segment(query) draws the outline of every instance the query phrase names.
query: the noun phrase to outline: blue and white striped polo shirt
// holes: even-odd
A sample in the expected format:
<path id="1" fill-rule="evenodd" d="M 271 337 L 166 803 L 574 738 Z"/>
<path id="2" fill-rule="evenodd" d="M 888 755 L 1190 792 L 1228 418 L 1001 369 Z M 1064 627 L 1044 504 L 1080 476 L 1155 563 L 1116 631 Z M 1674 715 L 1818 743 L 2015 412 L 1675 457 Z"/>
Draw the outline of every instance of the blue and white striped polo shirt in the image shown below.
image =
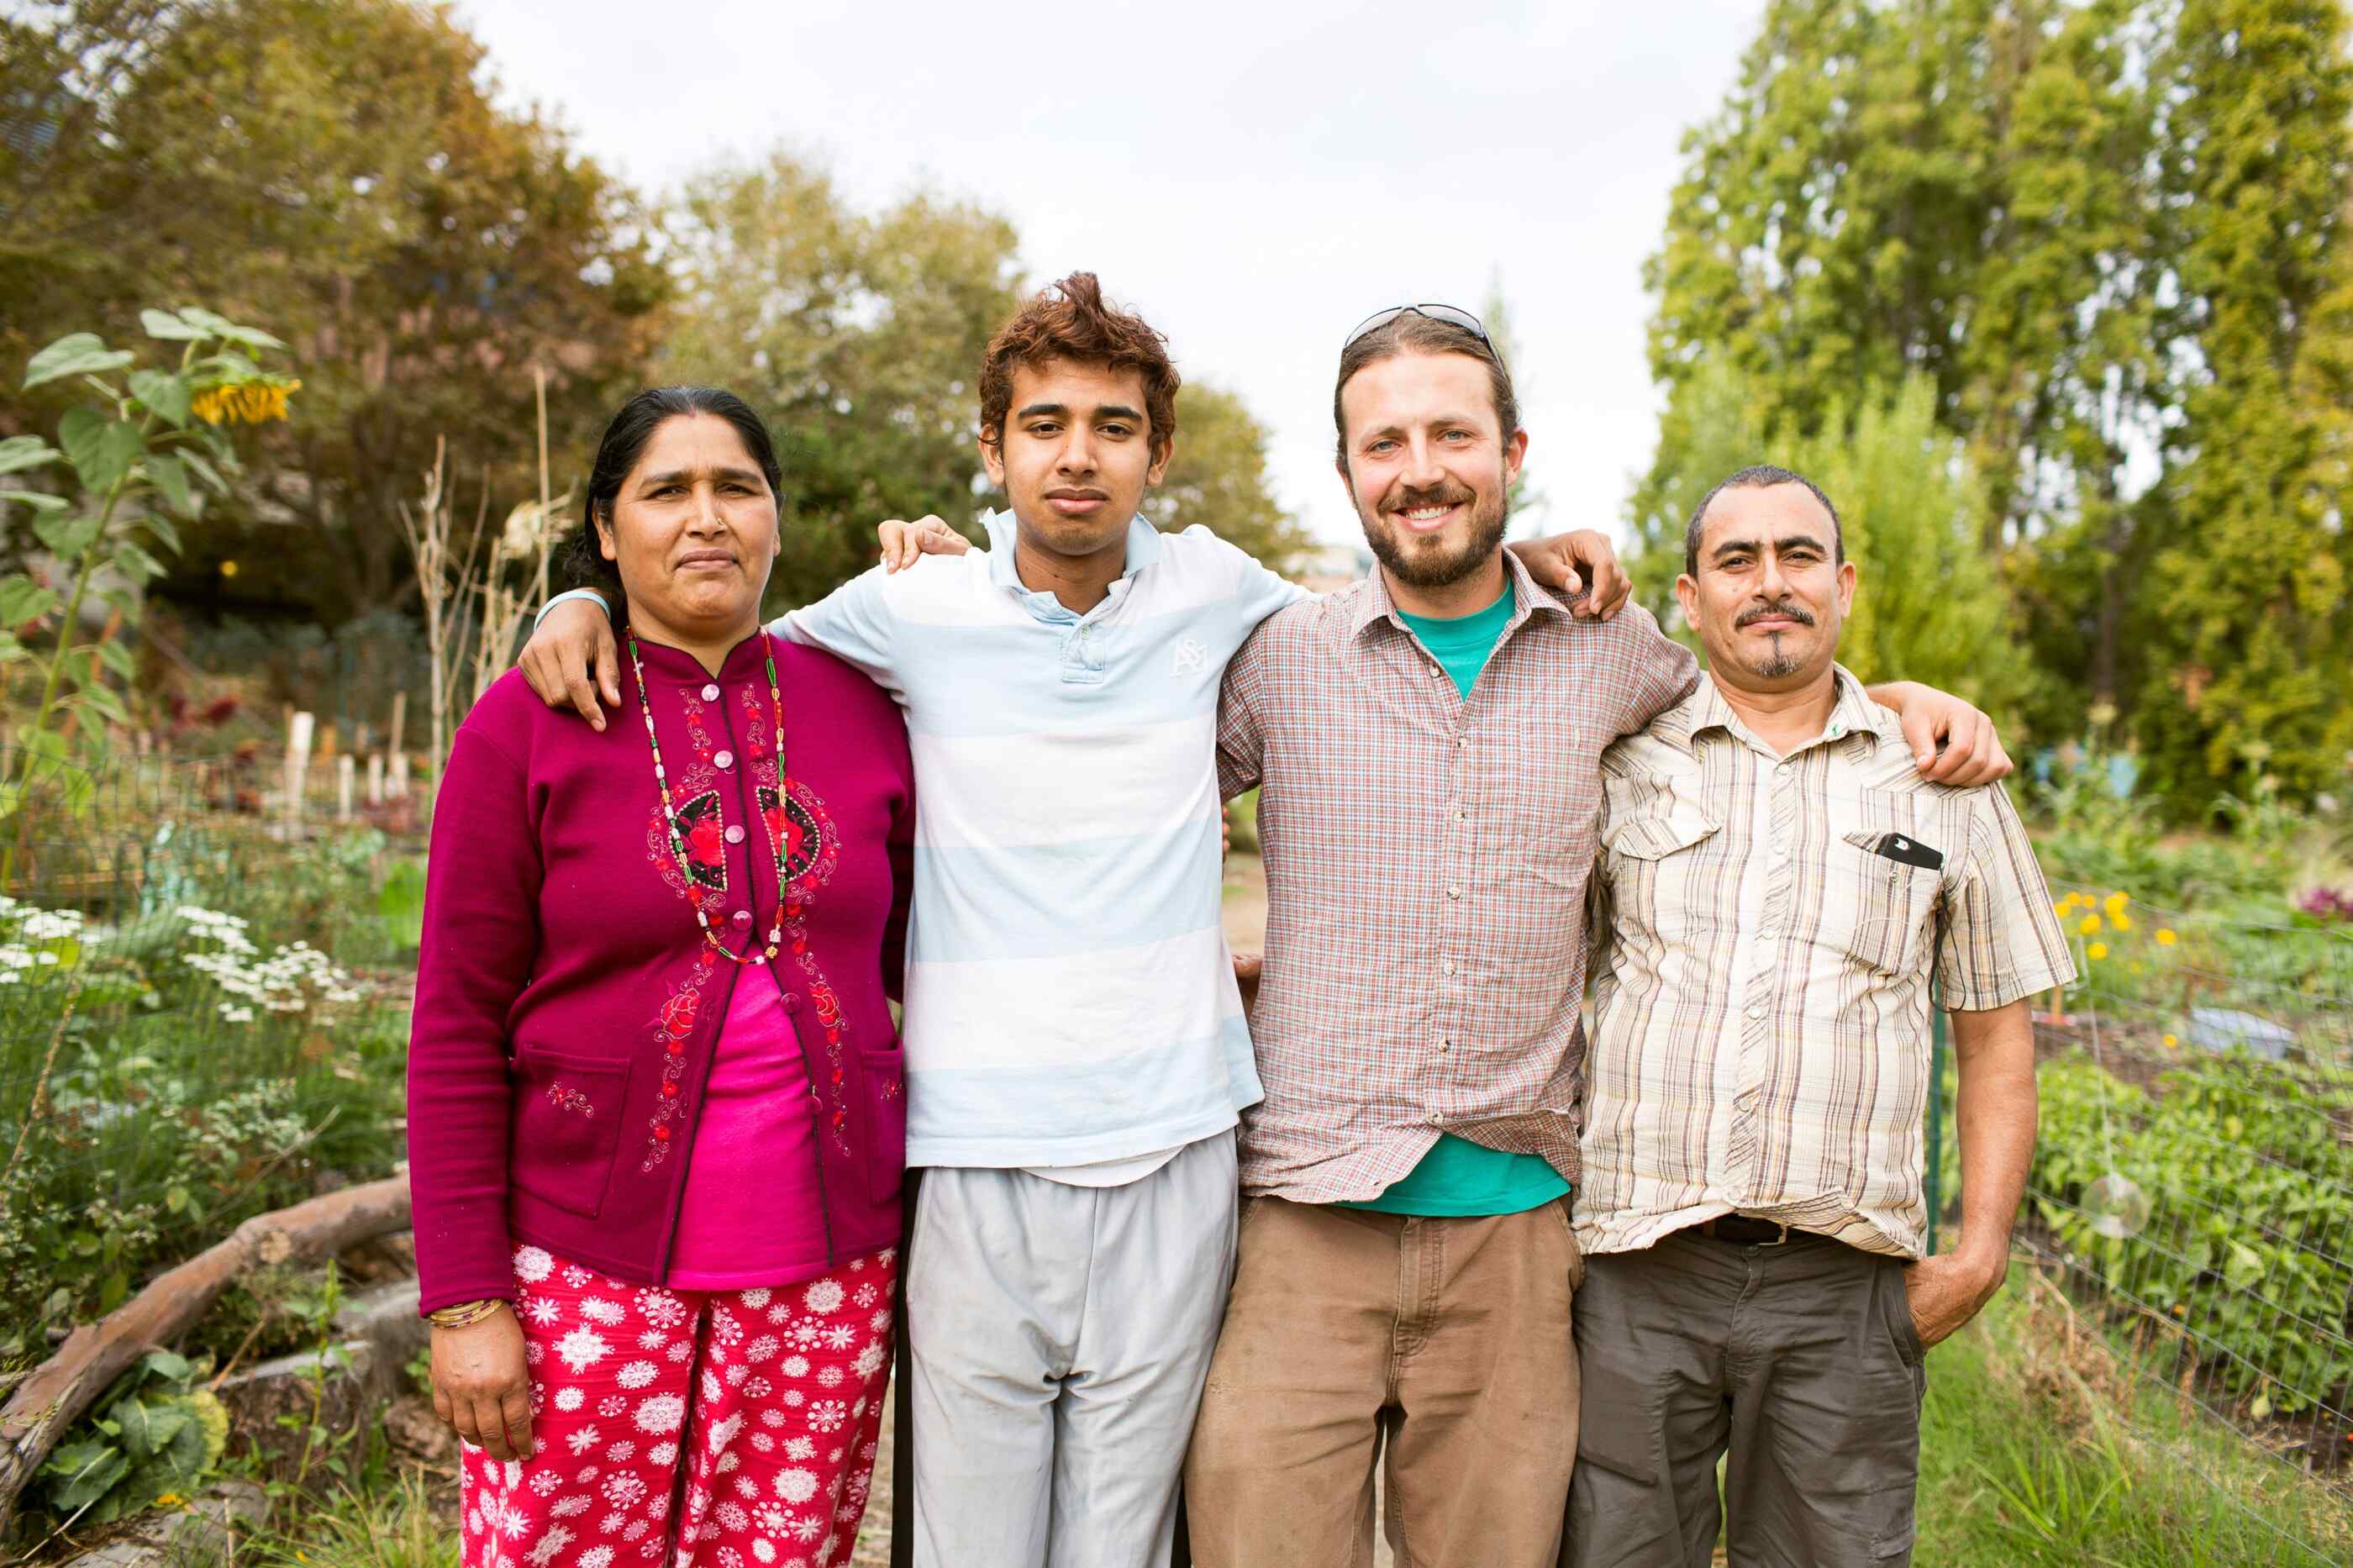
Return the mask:
<path id="1" fill-rule="evenodd" d="M 874 568 L 772 628 L 858 665 L 904 706 L 917 780 L 917 837 L 905 994 L 910 1164 L 995 1167 L 1069 1166 L 1147 1155 L 1226 1131 L 1262 1095 L 1220 921 L 1220 805 L 1215 763 L 1216 710 L 1224 668 L 1259 621 L 1305 595 L 1203 527 L 1165 536 L 1140 519 L 1130 524 L 1124 575 L 1083 616 L 1018 580 L 1011 514 L 990 514 L 988 551 L 930 557 L 894 575 Z"/>

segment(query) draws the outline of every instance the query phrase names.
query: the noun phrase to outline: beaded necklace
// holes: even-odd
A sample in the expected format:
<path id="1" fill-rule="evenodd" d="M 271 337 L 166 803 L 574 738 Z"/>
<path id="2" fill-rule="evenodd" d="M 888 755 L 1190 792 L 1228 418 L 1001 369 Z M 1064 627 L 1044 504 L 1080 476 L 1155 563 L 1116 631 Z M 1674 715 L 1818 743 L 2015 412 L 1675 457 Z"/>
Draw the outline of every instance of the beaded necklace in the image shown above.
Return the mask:
<path id="1" fill-rule="evenodd" d="M 777 892 L 776 922 L 767 934 L 766 949 L 740 955 L 729 949 L 712 928 L 701 900 L 692 897 L 693 875 L 659 745 L 640 657 L 632 630 L 623 629 L 639 691 L 641 708 L 673 853 L 690 890 L 690 900 L 705 940 L 717 952 L 740 965 L 776 959 L 781 949 L 787 885 L 786 857 L 780 845 L 776 851 Z M 770 640 L 765 630 L 761 635 L 776 727 L 780 798 L 789 791 L 790 782 L 785 764 L 785 740 L 780 689 Z"/>

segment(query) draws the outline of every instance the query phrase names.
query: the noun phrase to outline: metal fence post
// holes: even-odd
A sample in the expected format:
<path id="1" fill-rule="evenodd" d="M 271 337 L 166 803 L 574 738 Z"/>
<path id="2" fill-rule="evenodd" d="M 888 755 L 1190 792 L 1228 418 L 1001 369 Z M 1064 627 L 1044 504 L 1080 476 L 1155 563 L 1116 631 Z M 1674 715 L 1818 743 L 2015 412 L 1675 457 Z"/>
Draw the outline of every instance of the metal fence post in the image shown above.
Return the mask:
<path id="1" fill-rule="evenodd" d="M 1947 1041 L 1947 1017 L 1936 999 L 1932 998 L 1932 1044 L 1926 1140 L 1925 1193 L 1926 1208 L 1926 1249 L 1930 1256 L 1936 1253 L 1942 1201 L 1941 1160 L 1943 1136 L 1943 1075 Z"/>

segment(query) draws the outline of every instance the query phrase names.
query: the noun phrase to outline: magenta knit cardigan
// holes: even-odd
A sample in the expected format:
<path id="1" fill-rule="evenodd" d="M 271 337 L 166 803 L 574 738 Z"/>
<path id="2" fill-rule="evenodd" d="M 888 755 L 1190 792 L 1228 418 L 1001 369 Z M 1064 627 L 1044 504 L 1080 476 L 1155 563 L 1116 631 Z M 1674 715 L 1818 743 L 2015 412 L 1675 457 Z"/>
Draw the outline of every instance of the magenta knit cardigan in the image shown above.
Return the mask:
<path id="1" fill-rule="evenodd" d="M 906 1094 L 898 1039 L 886 1000 L 901 989 L 914 823 L 913 773 L 903 722 L 893 702 L 863 676 L 826 654 L 761 636 L 733 648 L 715 679 L 682 651 L 640 643 L 667 773 L 690 848 L 684 870 L 670 847 L 634 680 L 624 658 L 622 704 L 601 734 L 575 716 L 546 709 L 514 671 L 487 691 L 459 731 L 436 802 L 409 1066 L 409 1152 L 422 1310 L 513 1292 L 512 1249 L 527 1243 L 629 1281 L 663 1282 L 707 1068 L 740 968 L 710 950 L 694 918 L 698 902 L 735 952 L 759 950 L 777 915 L 776 856 L 791 868 L 781 952 L 772 965 L 808 1072 L 829 1264 L 897 1241 Z M 780 795 L 763 642 L 774 647 L 782 693 L 790 790 Z"/>

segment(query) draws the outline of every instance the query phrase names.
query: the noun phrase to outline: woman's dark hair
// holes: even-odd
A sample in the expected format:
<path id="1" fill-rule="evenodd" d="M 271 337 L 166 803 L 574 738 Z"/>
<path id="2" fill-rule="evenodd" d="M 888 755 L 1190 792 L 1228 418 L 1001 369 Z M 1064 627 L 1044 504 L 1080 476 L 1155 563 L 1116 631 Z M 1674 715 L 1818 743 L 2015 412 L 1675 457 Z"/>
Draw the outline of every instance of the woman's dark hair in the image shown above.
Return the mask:
<path id="1" fill-rule="evenodd" d="M 613 416 L 603 434 L 586 485 L 580 526 L 564 542 L 561 558 L 576 584 L 604 591 L 609 605 L 617 613 L 621 604 L 621 583 L 617 564 L 601 554 L 596 525 L 600 517 L 609 524 L 617 493 L 658 428 L 671 417 L 709 415 L 724 420 L 733 427 L 781 504 L 781 470 L 767 426 L 747 404 L 729 391 L 704 386 L 666 386 L 644 390 L 628 400 Z"/>

